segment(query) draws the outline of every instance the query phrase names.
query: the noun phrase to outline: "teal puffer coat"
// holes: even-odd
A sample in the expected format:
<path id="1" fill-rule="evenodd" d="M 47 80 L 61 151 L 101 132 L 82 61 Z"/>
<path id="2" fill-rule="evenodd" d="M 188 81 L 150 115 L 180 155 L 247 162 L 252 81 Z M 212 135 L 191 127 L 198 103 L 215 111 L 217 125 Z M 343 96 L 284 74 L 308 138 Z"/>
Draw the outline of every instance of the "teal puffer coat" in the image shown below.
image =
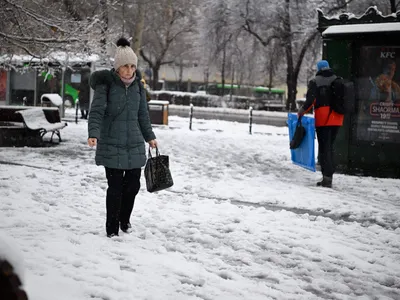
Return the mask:
<path id="1" fill-rule="evenodd" d="M 145 146 L 144 141 L 147 142 L 157 138 L 153 132 L 147 108 L 147 104 L 144 87 L 140 88 L 141 82 L 141 75 L 139 71 L 136 72 L 136 78 L 130 86 L 126 87 L 114 70 L 104 70 L 95 72 L 91 75 L 90 84 L 94 91 L 93 99 L 89 115 L 88 128 L 89 138 L 97 138 L 97 143 L 96 156 L 95 160 L 97 165 L 102 165 L 109 168 L 128 170 L 144 166 L 146 161 Z"/>

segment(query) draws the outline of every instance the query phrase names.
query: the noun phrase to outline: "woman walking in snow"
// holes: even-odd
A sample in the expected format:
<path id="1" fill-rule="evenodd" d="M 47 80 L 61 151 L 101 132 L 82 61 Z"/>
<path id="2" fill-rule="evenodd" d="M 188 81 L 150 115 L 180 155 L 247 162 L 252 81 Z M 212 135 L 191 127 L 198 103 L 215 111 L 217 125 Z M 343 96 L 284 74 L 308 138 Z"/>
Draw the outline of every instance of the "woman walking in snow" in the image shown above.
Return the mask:
<path id="1" fill-rule="evenodd" d="M 129 232 L 131 227 L 130 218 L 133 209 L 135 198 L 140 188 L 141 167 L 145 166 L 146 158 L 144 140 L 148 143 L 151 148 L 155 148 L 157 144 L 156 137 L 152 129 L 147 108 L 147 103 L 144 89 L 141 82 L 141 75 L 137 69 L 137 56 L 130 47 L 130 43 L 125 38 L 120 38 L 117 43 L 113 69 L 94 72 L 90 79 L 90 85 L 95 90 L 88 123 L 88 145 L 92 147 L 97 145 L 95 161 L 97 165 L 104 165 L 108 184 L 106 203 L 107 216 L 106 223 L 106 231 L 108 237 L 118 236 L 119 228 L 124 232 Z"/>

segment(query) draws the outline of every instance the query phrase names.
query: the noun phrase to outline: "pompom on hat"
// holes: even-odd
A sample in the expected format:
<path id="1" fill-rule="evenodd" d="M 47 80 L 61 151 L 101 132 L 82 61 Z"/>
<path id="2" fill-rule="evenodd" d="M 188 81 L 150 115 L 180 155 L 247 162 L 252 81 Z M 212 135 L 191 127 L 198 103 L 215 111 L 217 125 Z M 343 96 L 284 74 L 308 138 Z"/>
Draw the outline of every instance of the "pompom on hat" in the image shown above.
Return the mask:
<path id="1" fill-rule="evenodd" d="M 114 58 L 114 69 L 117 70 L 122 66 L 129 64 L 133 64 L 136 68 L 138 59 L 136 54 L 134 52 L 130 46 L 130 42 L 125 38 L 121 37 L 117 42 L 117 47 Z"/>

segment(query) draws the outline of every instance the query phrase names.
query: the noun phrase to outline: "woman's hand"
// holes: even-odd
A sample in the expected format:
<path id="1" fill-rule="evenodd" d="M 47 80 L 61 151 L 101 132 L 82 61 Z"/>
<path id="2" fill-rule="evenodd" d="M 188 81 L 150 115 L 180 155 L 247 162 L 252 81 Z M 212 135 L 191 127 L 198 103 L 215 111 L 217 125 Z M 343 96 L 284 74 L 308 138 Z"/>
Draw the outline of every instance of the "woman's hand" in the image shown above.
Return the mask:
<path id="1" fill-rule="evenodd" d="M 91 147 L 93 147 L 97 145 L 97 139 L 95 138 L 88 138 L 88 145 Z"/>
<path id="2" fill-rule="evenodd" d="M 157 144 L 157 140 L 150 140 L 148 143 L 150 147 L 154 149 L 155 148 L 157 148 L 158 142 Z"/>

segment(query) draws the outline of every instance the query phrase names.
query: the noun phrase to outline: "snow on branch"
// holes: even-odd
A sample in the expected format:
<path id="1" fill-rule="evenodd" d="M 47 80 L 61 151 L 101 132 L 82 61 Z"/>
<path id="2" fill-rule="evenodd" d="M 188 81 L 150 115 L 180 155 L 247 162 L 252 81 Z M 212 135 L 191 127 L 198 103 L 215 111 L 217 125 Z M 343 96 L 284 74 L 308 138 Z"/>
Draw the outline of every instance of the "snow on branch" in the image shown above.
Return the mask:
<path id="1" fill-rule="evenodd" d="M 0 43 L 2 47 L 0 49 L 0 54 L 9 53 L 7 54 L 24 52 L 35 57 L 45 56 L 49 51 L 60 50 L 79 50 L 85 52 L 91 49 L 95 51 L 98 40 L 99 32 L 98 25 L 100 21 L 97 17 L 77 20 L 62 7 L 62 3 L 54 2 L 52 7 L 46 6 L 44 1 L 40 0 L 0 0 Z"/>
<path id="2" fill-rule="evenodd" d="M 41 23 L 49 27 L 54 31 L 56 30 L 62 32 L 67 32 L 64 30 L 58 25 L 45 19 L 40 15 L 36 13 L 30 9 L 27 8 L 17 4 L 12 1 L 6 0 L 2 0 L 5 2 L 9 4 L 19 10 L 23 13 L 40 23 Z"/>
<path id="3" fill-rule="evenodd" d="M 56 38 L 40 38 L 25 36 L 19 36 L 6 34 L 0 31 L 0 36 L 1 36 L 11 41 L 17 41 L 21 43 L 28 44 L 33 43 L 31 42 L 37 43 L 41 43 L 45 44 L 52 43 L 63 44 L 67 43 L 76 42 L 80 40 L 77 38 L 58 39 Z"/>

